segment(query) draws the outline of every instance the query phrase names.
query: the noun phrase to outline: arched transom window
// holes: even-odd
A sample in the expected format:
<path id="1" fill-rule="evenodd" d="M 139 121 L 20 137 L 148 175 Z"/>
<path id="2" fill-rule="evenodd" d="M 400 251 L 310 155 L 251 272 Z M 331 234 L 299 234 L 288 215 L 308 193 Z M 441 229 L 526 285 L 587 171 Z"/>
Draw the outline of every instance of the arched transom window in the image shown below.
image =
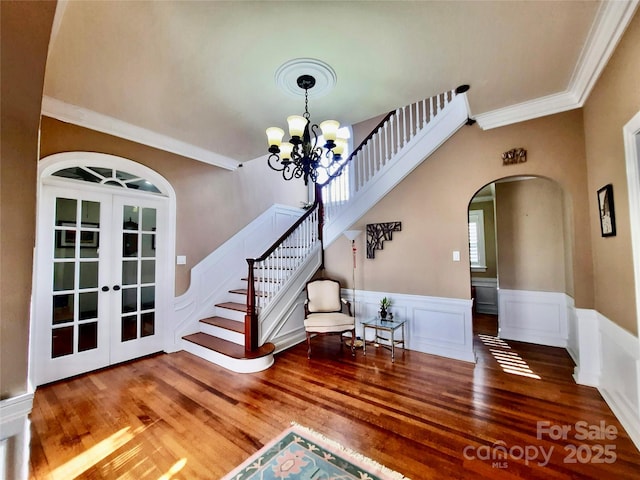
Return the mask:
<path id="1" fill-rule="evenodd" d="M 161 190 L 148 180 L 137 175 L 113 168 L 109 168 L 93 166 L 73 166 L 56 171 L 51 175 L 59 177 L 92 183 L 112 186 L 141 191 L 156 193 L 162 193 Z"/>

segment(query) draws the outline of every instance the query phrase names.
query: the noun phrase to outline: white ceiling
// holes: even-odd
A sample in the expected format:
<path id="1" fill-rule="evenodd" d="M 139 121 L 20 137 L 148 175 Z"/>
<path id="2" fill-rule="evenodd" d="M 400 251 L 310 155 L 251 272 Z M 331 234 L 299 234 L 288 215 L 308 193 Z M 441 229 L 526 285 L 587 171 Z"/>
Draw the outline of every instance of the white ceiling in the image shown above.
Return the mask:
<path id="1" fill-rule="evenodd" d="M 580 106 L 636 8 L 639 0 L 616 2 L 583 1 L 346 1 L 336 2 L 300 1 L 63 1 L 59 2 L 46 71 L 44 114 L 233 169 L 237 163 L 263 156 L 266 152 L 265 127 L 284 126 L 287 115 L 303 113 L 303 98 L 290 96 L 277 87 L 273 76 L 280 65 L 294 58 L 309 57 L 329 63 L 337 74 L 336 88 L 321 98 L 310 98 L 309 109 L 315 124 L 329 117 L 351 125 L 465 83 L 471 85 L 468 97 L 472 115 L 486 128 Z"/>

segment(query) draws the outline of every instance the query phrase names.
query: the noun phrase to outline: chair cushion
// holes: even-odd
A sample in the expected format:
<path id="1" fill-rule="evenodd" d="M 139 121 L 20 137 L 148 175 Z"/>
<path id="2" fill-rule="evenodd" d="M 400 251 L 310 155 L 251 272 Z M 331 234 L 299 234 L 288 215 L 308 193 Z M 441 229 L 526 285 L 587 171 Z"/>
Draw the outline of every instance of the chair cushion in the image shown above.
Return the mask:
<path id="1" fill-rule="evenodd" d="M 308 308 L 309 312 L 340 312 L 342 308 L 340 294 L 340 284 L 336 281 L 323 279 L 307 283 L 307 288 Z"/>
<path id="2" fill-rule="evenodd" d="M 325 333 L 346 331 L 355 328 L 355 318 L 348 315 L 340 313 L 316 313 L 314 314 L 310 314 L 304 321 L 305 330 L 311 332 Z"/>

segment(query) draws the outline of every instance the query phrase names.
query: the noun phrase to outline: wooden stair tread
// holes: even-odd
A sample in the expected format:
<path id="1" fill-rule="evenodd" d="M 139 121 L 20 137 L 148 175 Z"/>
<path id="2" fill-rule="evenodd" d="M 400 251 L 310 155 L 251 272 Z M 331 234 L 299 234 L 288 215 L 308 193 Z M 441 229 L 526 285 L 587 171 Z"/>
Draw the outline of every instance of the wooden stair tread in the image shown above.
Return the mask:
<path id="1" fill-rule="evenodd" d="M 272 354 L 275 349 L 275 345 L 271 343 L 266 343 L 253 352 L 249 352 L 245 350 L 244 346 L 240 345 L 203 333 L 196 333 L 184 336 L 183 339 L 211 350 L 236 359 L 254 359 L 266 356 Z"/>
<path id="2" fill-rule="evenodd" d="M 239 321 L 229 319 L 223 317 L 216 316 L 208 318 L 202 319 L 201 318 L 200 322 L 232 331 L 240 333 L 244 333 L 244 323 Z"/>
<path id="3" fill-rule="evenodd" d="M 218 304 L 214 306 L 224 308 L 237 311 L 246 312 L 247 308 L 246 304 L 243 304 L 235 302 L 226 302 Z"/>

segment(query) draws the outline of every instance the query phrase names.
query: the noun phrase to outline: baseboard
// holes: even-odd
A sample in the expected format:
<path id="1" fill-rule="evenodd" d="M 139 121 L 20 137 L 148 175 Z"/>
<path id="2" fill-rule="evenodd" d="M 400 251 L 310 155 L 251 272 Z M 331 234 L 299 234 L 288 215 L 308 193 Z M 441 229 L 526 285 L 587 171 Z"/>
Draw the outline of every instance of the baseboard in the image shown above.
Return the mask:
<path id="1" fill-rule="evenodd" d="M 498 293 L 499 307 L 499 334 L 501 338 L 550 346 L 561 347 L 567 347 L 568 334 L 567 315 L 567 307 L 568 297 L 565 293 L 500 289 Z"/>
<path id="2" fill-rule="evenodd" d="M 363 336 L 362 321 L 376 317 L 378 312 L 380 299 L 385 296 L 390 297 L 392 301 L 391 311 L 396 319 L 406 320 L 406 345 L 407 349 L 464 361 L 475 362 L 475 355 L 473 351 L 472 300 L 412 295 L 357 290 L 354 303 L 352 290 L 343 289 L 342 294 L 355 304 L 356 326 L 358 336 Z"/>

